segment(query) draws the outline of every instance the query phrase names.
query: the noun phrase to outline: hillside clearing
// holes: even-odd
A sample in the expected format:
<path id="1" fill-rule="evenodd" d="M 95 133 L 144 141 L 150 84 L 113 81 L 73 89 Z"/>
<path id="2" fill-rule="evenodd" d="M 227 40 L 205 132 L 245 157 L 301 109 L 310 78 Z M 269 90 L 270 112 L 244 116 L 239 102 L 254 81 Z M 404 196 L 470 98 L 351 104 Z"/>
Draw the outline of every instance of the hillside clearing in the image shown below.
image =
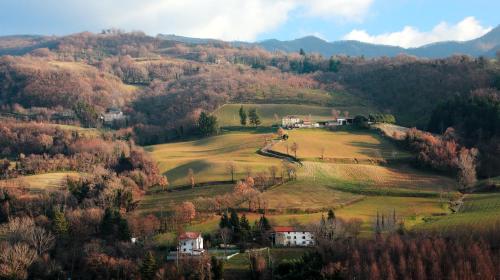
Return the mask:
<path id="1" fill-rule="evenodd" d="M 6 180 L 6 186 L 10 182 L 16 183 L 16 185 L 20 185 L 27 188 L 31 191 L 36 192 L 47 190 L 54 190 L 59 188 L 63 186 L 68 176 L 73 177 L 78 177 L 80 173 L 74 172 L 56 172 L 52 173 L 39 174 L 35 175 L 23 176 L 13 179 Z"/>
<path id="2" fill-rule="evenodd" d="M 262 122 L 262 126 L 269 126 L 279 124 L 281 124 L 281 118 L 291 114 L 303 118 L 311 117 L 312 120 L 319 121 L 332 119 L 332 110 L 334 109 L 343 112 L 348 111 L 350 115 L 365 114 L 376 112 L 376 110 L 363 106 L 344 106 L 326 107 L 311 105 L 283 104 L 225 104 L 213 113 L 218 119 L 220 126 L 240 126 L 239 110 L 241 106 L 247 111 L 251 108 L 256 108 Z"/>

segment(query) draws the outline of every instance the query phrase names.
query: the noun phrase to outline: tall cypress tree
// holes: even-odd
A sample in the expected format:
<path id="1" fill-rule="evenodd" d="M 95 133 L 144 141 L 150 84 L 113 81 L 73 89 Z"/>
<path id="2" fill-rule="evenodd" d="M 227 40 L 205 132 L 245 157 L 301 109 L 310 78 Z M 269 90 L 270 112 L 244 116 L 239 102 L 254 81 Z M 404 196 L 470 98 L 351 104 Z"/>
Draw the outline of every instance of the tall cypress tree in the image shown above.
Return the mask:
<path id="1" fill-rule="evenodd" d="M 246 112 L 243 107 L 242 105 L 239 110 L 240 122 L 241 125 L 246 126 L 247 124 L 247 116 Z"/>

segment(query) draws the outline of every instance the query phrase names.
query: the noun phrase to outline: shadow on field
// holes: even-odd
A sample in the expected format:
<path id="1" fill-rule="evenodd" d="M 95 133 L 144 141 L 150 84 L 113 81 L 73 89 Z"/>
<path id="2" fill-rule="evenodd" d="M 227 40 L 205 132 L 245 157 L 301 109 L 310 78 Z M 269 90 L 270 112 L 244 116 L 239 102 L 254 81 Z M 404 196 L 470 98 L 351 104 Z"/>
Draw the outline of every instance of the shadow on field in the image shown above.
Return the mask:
<path id="1" fill-rule="evenodd" d="M 164 173 L 171 182 L 179 181 L 179 180 L 184 183 L 188 183 L 188 171 L 190 168 L 194 171 L 195 175 L 195 179 L 196 178 L 196 174 L 204 171 L 210 168 L 212 165 L 208 162 L 204 160 L 195 160 L 197 161 L 192 161 L 181 165 L 169 170 Z"/>

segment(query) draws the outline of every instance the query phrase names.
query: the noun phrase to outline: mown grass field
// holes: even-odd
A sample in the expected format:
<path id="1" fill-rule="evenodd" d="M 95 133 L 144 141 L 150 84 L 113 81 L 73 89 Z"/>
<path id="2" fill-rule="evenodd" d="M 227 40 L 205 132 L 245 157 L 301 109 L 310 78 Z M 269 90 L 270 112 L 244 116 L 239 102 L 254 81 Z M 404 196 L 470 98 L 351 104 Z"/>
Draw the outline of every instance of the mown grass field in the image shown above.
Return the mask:
<path id="1" fill-rule="evenodd" d="M 263 126 L 269 126 L 277 124 L 281 124 L 281 118 L 289 115 L 293 115 L 305 118 L 310 116 L 312 120 L 319 121 L 332 119 L 332 109 L 338 110 L 342 112 L 348 111 L 350 115 L 365 114 L 376 112 L 377 111 L 367 106 L 349 106 L 325 107 L 310 105 L 284 104 L 225 104 L 213 113 L 218 118 L 219 125 L 223 126 L 240 126 L 239 110 L 241 106 L 247 111 L 251 108 L 256 108 L 261 120 Z"/>
<path id="2" fill-rule="evenodd" d="M 194 141 L 158 145 L 146 147 L 158 164 L 161 172 L 166 174 L 172 187 L 189 184 L 189 179 L 187 175 L 190 168 L 194 171 L 196 182 L 205 182 L 226 180 L 230 180 L 231 176 L 226 169 L 227 163 L 232 162 L 237 166 L 235 179 L 239 179 L 244 178 L 248 169 L 254 172 L 266 170 L 273 165 L 280 166 L 280 160 L 261 156 L 256 153 L 258 149 L 265 145 L 266 140 L 271 138 L 272 134 L 257 134 L 249 132 L 234 132 L 226 134 Z"/>
<path id="3" fill-rule="evenodd" d="M 55 173 L 37 174 L 38 175 L 23 176 L 13 179 L 7 180 L 7 187 L 9 182 L 15 182 L 19 184 L 23 187 L 27 188 L 31 191 L 37 192 L 47 190 L 54 190 L 62 187 L 66 180 L 67 176 L 76 177 L 80 174 L 76 172 L 53 172 Z"/>
<path id="4" fill-rule="evenodd" d="M 483 194 L 468 194 L 464 199 L 464 203 L 459 212 L 449 215 L 441 217 L 435 217 L 428 222 L 417 227 L 418 230 L 429 230 L 441 232 L 459 230 L 465 228 L 476 230 L 481 230 L 500 222 L 500 193 L 485 193 Z"/>
<path id="5" fill-rule="evenodd" d="M 289 139 L 276 144 L 272 149 L 279 152 L 294 155 L 291 147 L 295 142 L 298 146 L 297 153 L 297 157 L 301 159 L 319 159 L 323 153 L 325 158 L 342 159 L 394 159 L 408 157 L 408 153 L 397 148 L 388 140 L 374 132 L 369 130 L 331 131 L 323 129 L 296 129 L 288 131 Z"/>

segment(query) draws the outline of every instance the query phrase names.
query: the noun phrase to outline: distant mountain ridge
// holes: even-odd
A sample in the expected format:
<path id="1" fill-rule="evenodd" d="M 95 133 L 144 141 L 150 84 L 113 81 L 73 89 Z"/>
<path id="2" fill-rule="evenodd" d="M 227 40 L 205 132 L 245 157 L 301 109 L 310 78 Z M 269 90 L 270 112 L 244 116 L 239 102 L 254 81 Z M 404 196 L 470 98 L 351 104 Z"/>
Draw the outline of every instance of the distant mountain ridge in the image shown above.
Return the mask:
<path id="1" fill-rule="evenodd" d="M 410 48 L 406 49 L 401 47 L 395 46 L 373 44 L 350 40 L 329 42 L 314 36 L 307 36 L 302 38 L 286 41 L 282 41 L 275 39 L 270 39 L 255 43 L 239 42 L 225 42 L 236 46 L 257 46 L 270 51 L 298 52 L 301 49 L 309 53 L 318 53 L 326 57 L 339 55 L 374 57 L 387 56 L 392 57 L 401 54 L 406 54 L 420 57 L 435 58 L 440 58 L 460 54 L 475 56 L 495 57 L 496 53 L 500 50 L 500 25 L 486 34 L 476 39 L 461 42 L 455 41 L 449 41 L 433 43 L 416 48 Z M 160 34 L 157 38 L 193 44 L 224 43 L 220 40 L 212 39 L 193 38 L 174 35 L 164 35 Z"/>

